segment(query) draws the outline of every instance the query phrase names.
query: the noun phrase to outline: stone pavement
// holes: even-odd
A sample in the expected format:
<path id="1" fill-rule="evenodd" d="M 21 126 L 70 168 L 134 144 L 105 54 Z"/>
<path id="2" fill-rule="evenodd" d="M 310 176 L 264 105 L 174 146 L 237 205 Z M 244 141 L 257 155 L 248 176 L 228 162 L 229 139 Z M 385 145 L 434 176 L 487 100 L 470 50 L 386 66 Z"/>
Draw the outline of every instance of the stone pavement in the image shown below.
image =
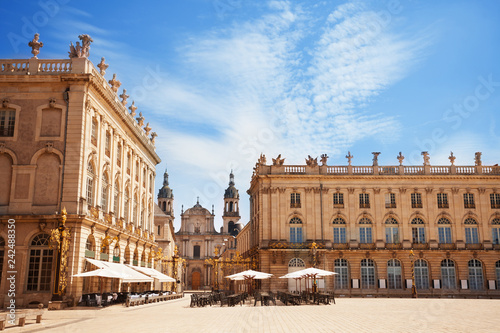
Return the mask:
<path id="1" fill-rule="evenodd" d="M 397 299 L 375 298 L 336 298 L 336 305 L 314 305 L 284 306 L 278 301 L 276 306 L 254 306 L 247 301 L 246 305 L 231 307 L 209 306 L 202 308 L 189 308 L 190 294 L 181 299 L 127 308 L 121 305 L 116 305 L 105 308 L 95 309 L 80 307 L 66 310 L 45 312 L 42 324 L 36 324 L 34 320 L 27 320 L 25 328 L 7 327 L 5 332 L 133 332 L 307 332 L 476 332 L 500 332 L 500 300 L 474 299 Z"/>

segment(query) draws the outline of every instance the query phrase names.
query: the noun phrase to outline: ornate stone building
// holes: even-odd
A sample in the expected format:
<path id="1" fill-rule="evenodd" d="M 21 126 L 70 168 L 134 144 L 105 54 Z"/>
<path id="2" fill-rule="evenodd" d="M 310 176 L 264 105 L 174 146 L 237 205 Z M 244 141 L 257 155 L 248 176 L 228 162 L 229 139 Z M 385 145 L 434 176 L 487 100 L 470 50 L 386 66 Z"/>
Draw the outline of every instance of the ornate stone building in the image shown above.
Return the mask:
<path id="1" fill-rule="evenodd" d="M 284 159 L 279 156 L 268 166 L 265 156 L 261 156 L 255 167 L 249 191 L 250 199 L 250 221 L 239 234 L 237 249 L 247 257 L 257 259 L 261 271 L 271 273 L 277 277 L 306 266 L 312 266 L 340 273 L 333 278 L 326 278 L 321 286 L 343 295 L 407 296 L 411 294 L 413 266 L 418 294 L 426 296 L 500 297 L 500 166 L 482 166 L 481 153 L 476 153 L 475 166 L 455 166 L 453 152 L 450 157 L 451 166 L 432 166 L 427 152 L 422 152 L 424 163 L 419 166 L 403 166 L 404 155 L 398 155 L 399 165 L 379 166 L 377 158 L 380 153 L 374 153 L 373 166 L 352 166 L 350 153 L 347 166 L 328 166 L 326 154 L 321 156 L 321 165 L 313 158 L 306 159 L 306 165 L 284 165 Z M 296 282 L 273 278 L 262 282 L 262 288 L 273 290 L 296 289 Z"/>
<path id="2" fill-rule="evenodd" d="M 238 190 L 235 188 L 234 177 L 231 172 L 229 185 L 225 192 L 224 199 L 223 226 L 219 232 L 215 229 L 214 222 L 214 212 L 212 206 L 212 212 L 201 206 L 198 201 L 194 206 L 181 213 L 181 225 L 180 229 L 176 234 L 176 240 L 179 247 L 180 254 L 187 262 L 186 272 L 183 282 L 187 289 L 208 289 L 214 285 L 215 266 L 210 264 L 217 260 L 220 253 L 228 248 L 231 249 L 235 247 L 234 237 L 239 233 L 243 226 L 240 222 L 239 207 L 239 197 Z M 219 282 L 222 282 L 219 276 Z"/>
<path id="3" fill-rule="evenodd" d="M 30 44 L 33 48 L 34 58 L 0 60 L 0 239 L 2 248 L 0 268 L 2 277 L 14 267 L 7 268 L 7 251 L 2 250 L 8 239 L 8 220 L 15 221 L 15 240 L 16 304 L 23 307 L 31 302 L 47 303 L 55 295 L 72 301 L 78 299 L 82 292 L 97 291 L 97 280 L 71 276 L 91 268 L 85 258 L 151 267 L 154 248 L 154 188 L 155 166 L 161 161 L 155 151 L 154 139 L 156 135 L 144 121 L 142 114 L 135 118 L 137 108 L 133 103 L 127 108 L 127 91 L 117 92 L 120 84 L 115 75 L 108 83 L 104 76 L 107 66 L 103 57 L 98 69 L 87 59 L 91 40 L 88 35 L 81 35 L 82 46 L 71 50 L 69 59 L 40 59 L 36 57 L 43 45 L 36 37 Z M 50 246 L 51 231 L 62 225 L 61 210 L 67 209 L 66 231 L 69 231 L 69 247 L 62 261 L 67 273 L 59 274 L 57 259 L 58 248 Z M 0 283 L 1 304 L 7 302 L 7 282 L 3 277 Z M 103 289 L 116 291 L 120 288 L 119 284 L 109 282 Z M 65 293 L 57 295 L 65 285 Z"/>

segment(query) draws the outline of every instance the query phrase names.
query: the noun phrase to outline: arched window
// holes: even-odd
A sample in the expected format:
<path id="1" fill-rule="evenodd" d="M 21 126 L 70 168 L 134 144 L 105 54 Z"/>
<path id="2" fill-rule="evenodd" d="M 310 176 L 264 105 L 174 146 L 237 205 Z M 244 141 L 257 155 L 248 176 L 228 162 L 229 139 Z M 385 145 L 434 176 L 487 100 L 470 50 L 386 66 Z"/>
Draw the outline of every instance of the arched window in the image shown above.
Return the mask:
<path id="1" fill-rule="evenodd" d="M 94 193 L 95 173 L 94 168 L 92 162 L 89 162 L 87 168 L 87 192 L 86 190 L 87 202 L 88 206 L 93 206 L 94 204 Z"/>
<path id="2" fill-rule="evenodd" d="M 426 261 L 422 259 L 419 259 L 414 262 L 414 267 L 415 285 L 417 289 L 429 289 L 429 281 L 428 266 L 427 261 Z"/>
<path id="3" fill-rule="evenodd" d="M 141 257 L 141 261 L 140 265 L 141 267 L 145 267 L 146 263 L 146 257 L 145 250 L 144 250 Z"/>
<path id="4" fill-rule="evenodd" d="M 445 289 L 456 289 L 456 280 L 455 265 L 453 260 L 449 259 L 445 259 L 441 261 L 441 274 L 442 288 Z"/>
<path id="5" fill-rule="evenodd" d="M 367 244 L 373 243 L 372 234 L 372 222 L 370 219 L 366 218 L 361 218 L 359 222 L 360 226 L 359 229 L 359 242 L 362 243 L 369 243 Z"/>
<path id="6" fill-rule="evenodd" d="M 231 202 L 233 201 L 229 202 L 229 212 L 233 212 L 233 202 Z"/>
<path id="7" fill-rule="evenodd" d="M 464 221 L 465 229 L 465 240 L 466 244 L 478 244 L 479 242 L 479 238 L 477 225 L 477 221 L 473 218 L 468 218 Z"/>
<path id="8" fill-rule="evenodd" d="M 338 289 L 348 289 L 349 287 L 348 261 L 344 259 L 336 259 L 334 262 L 334 270 L 337 274 L 338 273 L 335 277 L 335 288 Z"/>
<path id="9" fill-rule="evenodd" d="M 361 288 L 368 289 L 374 289 L 375 287 L 375 268 L 374 263 L 372 259 L 363 259 L 361 262 Z"/>
<path id="10" fill-rule="evenodd" d="M 101 195 L 101 207 L 104 212 L 108 212 L 108 191 L 109 185 L 108 176 L 107 172 L 103 172 L 102 178 Z"/>
<path id="11" fill-rule="evenodd" d="M 298 258 L 293 258 L 289 261 L 288 266 L 289 267 L 305 267 L 305 263 L 302 259 Z"/>
<path id="12" fill-rule="evenodd" d="M 340 217 L 338 217 L 333 220 L 333 226 L 334 224 L 333 231 L 333 243 L 337 244 L 342 243 L 342 244 L 346 243 L 346 226 L 345 228 L 346 223 L 344 219 Z"/>
<path id="13" fill-rule="evenodd" d="M 115 181 L 114 188 L 114 194 L 113 198 L 114 202 L 114 207 L 113 209 L 115 217 L 118 218 L 119 216 L 119 206 L 120 200 L 119 196 L 120 190 L 118 181 Z"/>
<path id="14" fill-rule="evenodd" d="M 127 245 L 124 252 L 124 263 L 126 264 L 130 264 L 130 250 L 128 245 Z"/>
<path id="15" fill-rule="evenodd" d="M 97 118 L 92 118 L 91 129 L 91 143 L 95 146 L 97 146 L 98 131 L 97 126 L 98 128 L 98 123 L 96 119 Z"/>
<path id="16" fill-rule="evenodd" d="M 426 242 L 425 237 L 425 232 L 424 223 L 422 219 L 420 218 L 415 218 L 411 220 L 412 228 L 412 242 L 415 243 L 419 244 L 423 244 Z"/>
<path id="17" fill-rule="evenodd" d="M 398 221 L 391 217 L 387 219 L 386 219 L 385 223 L 386 225 L 385 229 L 386 239 L 386 243 L 390 243 L 397 244 L 399 243 Z"/>
<path id="18" fill-rule="evenodd" d="M 302 220 L 296 217 L 295 217 L 290 220 L 289 224 L 290 232 L 290 242 L 293 243 L 302 243 L 303 241 L 302 224 Z"/>
<path id="19" fill-rule="evenodd" d="M 120 248 L 118 244 L 114 247 L 113 252 L 113 262 L 115 262 L 119 263 L 120 261 Z"/>
<path id="20" fill-rule="evenodd" d="M 483 279 L 482 264 L 479 260 L 475 259 L 473 259 L 468 262 L 469 276 L 469 285 L 471 290 L 482 290 L 483 288 Z"/>
<path id="21" fill-rule="evenodd" d="M 492 226 L 492 243 L 495 245 L 499 245 L 500 243 L 500 219 L 498 218 L 496 218 L 491 221 Z"/>
<path id="22" fill-rule="evenodd" d="M 387 262 L 388 288 L 391 289 L 402 289 L 402 283 L 401 264 L 399 260 L 395 259 L 392 259 Z"/>
<path id="23" fill-rule="evenodd" d="M 138 266 L 138 251 L 137 247 L 134 251 L 132 264 L 135 266 Z"/>
<path id="24" fill-rule="evenodd" d="M 95 240 L 93 236 L 94 235 L 89 235 L 86 242 L 85 252 L 85 256 L 89 258 L 95 258 Z"/>
<path id="25" fill-rule="evenodd" d="M 200 257 L 200 245 L 194 245 L 193 250 L 193 258 L 195 259 L 199 259 Z"/>
<path id="26" fill-rule="evenodd" d="M 127 189 L 125 189 L 124 202 L 124 210 L 123 214 L 125 222 L 128 223 L 129 221 L 129 215 L 130 203 L 129 190 Z"/>
<path id="27" fill-rule="evenodd" d="M 29 257 L 27 287 L 26 287 L 28 291 L 50 291 L 51 287 L 51 277 L 53 257 L 53 250 L 49 249 L 49 242 L 50 236 L 46 233 L 37 235 L 31 240 L 29 251 Z"/>
<path id="28" fill-rule="evenodd" d="M 443 217 L 438 220 L 438 231 L 439 243 L 442 244 L 448 244 L 452 243 L 451 230 L 451 224 L 449 219 Z"/>

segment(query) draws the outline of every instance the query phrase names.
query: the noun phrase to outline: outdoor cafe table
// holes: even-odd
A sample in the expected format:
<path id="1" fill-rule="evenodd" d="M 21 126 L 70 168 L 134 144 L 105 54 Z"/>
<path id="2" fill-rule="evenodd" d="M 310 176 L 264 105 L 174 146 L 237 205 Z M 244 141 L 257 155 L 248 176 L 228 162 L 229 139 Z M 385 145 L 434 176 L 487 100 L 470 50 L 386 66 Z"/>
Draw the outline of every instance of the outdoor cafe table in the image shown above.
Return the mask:
<path id="1" fill-rule="evenodd" d="M 302 300 L 302 296 L 298 294 L 289 293 L 285 293 L 288 295 L 288 299 L 295 305 L 299 305 L 300 304 Z"/>
<path id="2" fill-rule="evenodd" d="M 330 304 L 330 298 L 332 298 L 335 305 L 335 301 L 332 295 L 324 293 L 315 293 L 314 296 L 314 303 L 315 303 L 319 305 L 320 302 L 326 304 Z"/>
<path id="3" fill-rule="evenodd" d="M 232 295 L 227 296 L 228 302 L 228 306 L 232 306 L 236 305 L 239 301 L 241 306 L 241 294 L 234 294 Z"/>

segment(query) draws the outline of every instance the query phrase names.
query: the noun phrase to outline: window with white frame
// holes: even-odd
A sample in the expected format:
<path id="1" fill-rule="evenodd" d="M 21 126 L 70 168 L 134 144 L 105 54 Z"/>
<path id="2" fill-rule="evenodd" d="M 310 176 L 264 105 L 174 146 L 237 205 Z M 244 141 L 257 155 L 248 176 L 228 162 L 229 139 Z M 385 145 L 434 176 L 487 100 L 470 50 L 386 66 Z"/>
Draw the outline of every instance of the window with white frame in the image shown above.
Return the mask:
<path id="1" fill-rule="evenodd" d="M 368 244 L 373 243 L 372 232 L 372 222 L 370 219 L 366 218 L 361 218 L 359 222 L 359 242 L 364 244 Z"/>
<path id="2" fill-rule="evenodd" d="M 448 218 L 440 218 L 438 221 L 438 233 L 439 243 L 442 244 L 450 244 L 452 243 L 451 230 L 451 224 Z"/>
<path id="3" fill-rule="evenodd" d="M 340 217 L 338 217 L 333 220 L 333 243 L 339 244 L 340 243 L 346 243 L 346 226 L 345 228 L 346 223 L 344 219 Z"/>
<path id="4" fill-rule="evenodd" d="M 386 193 L 385 196 L 385 208 L 396 208 L 396 204 L 395 193 Z"/>
<path id="5" fill-rule="evenodd" d="M 398 222 L 393 218 L 388 218 L 385 222 L 386 228 L 385 226 L 386 243 L 398 244 L 399 242 L 399 233 Z"/>
<path id="6" fill-rule="evenodd" d="M 120 192 L 119 185 L 118 181 L 115 181 L 114 189 L 113 204 L 114 204 L 113 211 L 116 218 L 120 217 L 119 216 L 119 200 L 120 202 L 119 194 Z"/>
<path id="7" fill-rule="evenodd" d="M 335 288 L 338 289 L 348 289 L 349 287 L 348 261 L 344 259 L 336 259 L 334 262 L 334 270 L 337 274 L 335 276 Z"/>
<path id="8" fill-rule="evenodd" d="M 483 273 L 482 264 L 479 260 L 475 259 L 473 259 L 468 262 L 469 277 L 468 275 L 469 287 L 472 290 L 482 290 L 483 288 Z"/>
<path id="9" fill-rule="evenodd" d="M 418 244 L 422 244 L 426 243 L 425 234 L 425 229 L 423 220 L 420 218 L 415 218 L 411 220 L 412 228 L 412 242 Z"/>
<path id="10" fill-rule="evenodd" d="M 88 206 L 93 206 L 94 195 L 94 191 L 95 175 L 93 164 L 89 161 L 87 168 L 87 180 L 86 197 Z"/>
<path id="11" fill-rule="evenodd" d="M 445 289 L 456 289 L 456 281 L 455 264 L 453 260 L 449 259 L 445 259 L 441 261 L 441 276 L 442 288 Z"/>
<path id="12" fill-rule="evenodd" d="M 422 259 L 419 259 L 414 262 L 414 269 L 415 285 L 417 289 L 429 289 L 429 277 L 428 266 L 427 261 L 426 261 Z"/>
<path id="13" fill-rule="evenodd" d="M 130 201 L 129 193 L 128 189 L 125 189 L 124 200 L 124 207 L 123 216 L 126 223 L 130 222 L 129 221 L 129 217 Z"/>
<path id="14" fill-rule="evenodd" d="M 109 131 L 106 131 L 105 138 L 105 155 L 109 157 L 110 157 L 111 143 L 111 135 Z"/>
<path id="15" fill-rule="evenodd" d="M 449 208 L 448 198 L 447 193 L 437 193 L 437 200 L 438 208 L 444 209 L 442 208 Z"/>
<path id="16" fill-rule="evenodd" d="M 102 176 L 101 196 L 101 207 L 104 212 L 107 212 L 108 210 L 108 191 L 109 185 L 108 180 L 108 176 L 106 172 L 104 172 Z"/>
<path id="17" fill-rule="evenodd" d="M 392 259 L 387 262 L 387 266 L 388 288 L 391 289 L 402 289 L 402 281 L 401 266 L 401 262 L 396 259 Z"/>
<path id="18" fill-rule="evenodd" d="M 465 226 L 465 240 L 466 244 L 478 244 L 479 242 L 479 237 L 478 233 L 477 222 L 475 219 L 471 218 L 467 218 L 464 222 Z"/>
<path id="19" fill-rule="evenodd" d="M 422 202 L 421 193 L 415 192 L 416 193 L 411 193 L 411 204 L 412 208 L 421 208 L 423 207 Z"/>
<path id="20" fill-rule="evenodd" d="M 290 242 L 293 243 L 301 243 L 303 242 L 302 225 L 302 220 L 296 217 L 295 217 L 290 220 L 289 224 L 290 232 Z"/>
<path id="21" fill-rule="evenodd" d="M 98 128 L 97 130 L 98 125 L 97 120 L 94 118 L 92 118 L 91 127 L 91 143 L 95 146 L 97 146 Z"/>
<path id="22" fill-rule="evenodd" d="M 121 143 L 119 143 L 117 144 L 116 153 L 116 163 L 118 167 L 121 167 L 122 155 L 122 147 Z"/>
<path id="23" fill-rule="evenodd" d="M 363 259 L 361 262 L 361 288 L 366 289 L 371 289 L 375 288 L 375 268 L 374 263 L 372 259 Z"/>
<path id="24" fill-rule="evenodd" d="M 472 193 L 465 193 L 463 194 L 464 202 L 464 208 L 468 209 L 472 209 L 475 208 L 474 194 Z"/>

